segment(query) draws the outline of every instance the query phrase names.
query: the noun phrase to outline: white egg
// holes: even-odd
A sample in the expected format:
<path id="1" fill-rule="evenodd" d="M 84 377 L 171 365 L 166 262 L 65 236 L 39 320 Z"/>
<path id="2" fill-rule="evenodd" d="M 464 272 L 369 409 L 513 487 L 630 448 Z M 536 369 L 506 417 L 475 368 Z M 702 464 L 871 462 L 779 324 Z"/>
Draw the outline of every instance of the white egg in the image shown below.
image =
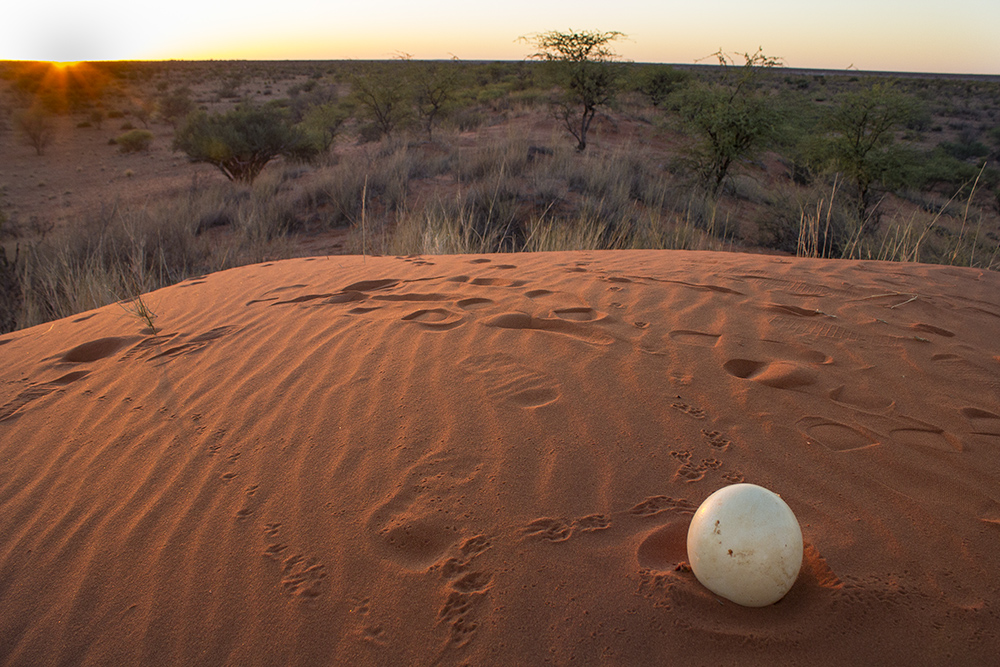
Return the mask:
<path id="1" fill-rule="evenodd" d="M 803 541 L 800 527 L 794 513 L 778 495 L 765 488 L 751 484 L 737 484 L 717 490 L 703 502 L 692 519 L 687 536 L 687 551 L 692 570 L 698 580 L 709 590 L 740 605 L 758 607 L 769 605 L 781 599 L 795 583 L 801 567 L 803 552 Z"/>

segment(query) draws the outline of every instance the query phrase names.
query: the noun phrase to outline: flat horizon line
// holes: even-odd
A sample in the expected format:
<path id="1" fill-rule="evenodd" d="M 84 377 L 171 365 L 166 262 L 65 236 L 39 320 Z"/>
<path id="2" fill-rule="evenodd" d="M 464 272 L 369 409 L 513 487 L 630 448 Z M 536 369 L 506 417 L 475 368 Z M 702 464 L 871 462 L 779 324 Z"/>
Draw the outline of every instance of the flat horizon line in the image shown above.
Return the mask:
<path id="1" fill-rule="evenodd" d="M 339 63 L 362 62 L 403 62 L 401 58 L 337 58 L 325 59 L 293 58 L 214 58 L 192 59 L 182 58 L 154 59 L 101 59 L 70 61 L 57 61 L 26 59 L 0 59 L 0 64 L 9 63 L 62 63 L 85 64 L 110 63 Z M 774 68 L 782 71 L 807 74 L 841 76 L 846 75 L 891 76 L 911 78 L 924 78 L 943 77 L 1000 81 L 1000 73 L 991 74 L 964 72 L 942 72 L 898 70 L 866 70 L 847 68 L 794 67 L 779 65 Z M 530 59 L 498 59 L 414 58 L 408 62 L 485 64 L 498 63 L 537 62 Z M 709 63 L 676 63 L 652 61 L 632 61 L 625 60 L 617 62 L 639 66 L 658 65 L 690 69 L 716 69 L 722 65 Z"/>

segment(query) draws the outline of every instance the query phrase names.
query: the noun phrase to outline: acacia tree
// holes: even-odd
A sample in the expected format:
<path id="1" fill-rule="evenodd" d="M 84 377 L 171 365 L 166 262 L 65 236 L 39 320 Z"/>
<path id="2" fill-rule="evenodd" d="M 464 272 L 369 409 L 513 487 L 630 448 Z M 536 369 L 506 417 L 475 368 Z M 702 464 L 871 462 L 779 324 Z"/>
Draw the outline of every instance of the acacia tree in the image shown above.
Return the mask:
<path id="1" fill-rule="evenodd" d="M 191 114 L 174 136 L 174 150 L 182 150 L 195 162 L 203 162 L 216 165 L 229 180 L 250 184 L 269 161 L 279 156 L 307 159 L 316 155 L 320 149 L 300 130 L 292 126 L 281 111 L 275 108 L 244 105 L 223 114 L 208 115 L 205 111 Z"/>
<path id="2" fill-rule="evenodd" d="M 568 32 L 551 31 L 519 38 L 538 49 L 527 58 L 555 63 L 559 67 L 564 87 L 564 94 L 555 104 L 555 113 L 577 142 L 577 151 L 586 150 L 588 131 L 598 110 L 611 103 L 619 88 L 618 74 L 611 65 L 620 57 L 607 46 L 612 42 L 627 37 L 623 33 L 616 31 L 601 32 L 597 31 Z"/>
<path id="3" fill-rule="evenodd" d="M 36 154 L 40 156 L 51 141 L 54 133 L 54 124 L 49 113 L 37 106 L 14 115 L 15 125 L 22 138 L 36 150 Z"/>
<path id="4" fill-rule="evenodd" d="M 435 120 L 442 115 L 454 99 L 458 83 L 457 73 L 454 65 L 440 65 L 432 63 L 426 65 L 414 79 L 413 100 L 415 108 L 426 130 L 429 142 L 433 140 L 432 133 Z"/>
<path id="5" fill-rule="evenodd" d="M 186 87 L 180 87 L 170 94 L 162 96 L 157 105 L 159 112 L 161 118 L 176 129 L 178 123 L 183 119 L 193 110 L 195 105 L 191 97 L 191 91 Z"/>
<path id="6" fill-rule="evenodd" d="M 348 112 L 335 101 L 312 106 L 305 111 L 300 127 L 313 137 L 314 141 L 323 152 L 328 151 L 332 145 L 341 126 L 348 118 Z"/>
<path id="7" fill-rule="evenodd" d="M 715 84 L 705 84 L 689 89 L 680 104 L 680 113 L 699 137 L 701 142 L 690 151 L 695 165 L 713 197 L 718 194 L 733 164 L 752 157 L 774 133 L 777 123 L 777 116 L 769 99 L 760 89 L 759 76 L 764 69 L 782 65 L 779 59 L 764 55 L 759 48 L 755 54 L 744 53 L 745 64 L 736 69 L 732 57 L 720 51 L 715 54 L 722 69 L 721 80 Z"/>
<path id="8" fill-rule="evenodd" d="M 826 147 L 829 163 L 852 182 L 856 189 L 858 219 L 863 221 L 869 217 L 874 184 L 879 183 L 891 185 L 901 181 L 905 159 L 904 151 L 895 143 L 895 135 L 916 113 L 914 102 L 898 91 L 888 82 L 879 82 L 863 90 L 847 93 L 828 118 L 826 125 L 830 132 Z"/>
<path id="9" fill-rule="evenodd" d="M 385 136 L 391 136 L 393 132 L 406 118 L 410 93 L 407 77 L 399 75 L 398 70 L 376 65 L 372 65 L 351 79 L 354 101 L 366 110 L 373 123 L 378 138 Z"/>

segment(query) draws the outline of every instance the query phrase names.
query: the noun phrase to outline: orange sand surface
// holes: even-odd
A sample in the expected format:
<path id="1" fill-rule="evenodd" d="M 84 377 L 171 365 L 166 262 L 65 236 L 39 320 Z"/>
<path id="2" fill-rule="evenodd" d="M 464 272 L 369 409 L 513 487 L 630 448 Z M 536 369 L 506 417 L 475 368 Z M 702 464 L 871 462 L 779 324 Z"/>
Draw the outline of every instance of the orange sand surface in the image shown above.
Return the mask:
<path id="1" fill-rule="evenodd" d="M 160 330 L 154 337 L 117 305 L 0 337 L 0 665 L 537 665 L 987 664 L 996 661 L 1000 641 L 1000 275 L 975 269 L 676 251 L 609 251 L 444 257 L 327 257 L 259 264 L 207 276 L 145 295 Z M 685 533 L 693 511 L 713 490 L 745 480 L 779 492 L 800 520 L 805 543 L 803 570 L 788 596 L 769 608 L 745 609 L 709 593 L 686 567 Z"/>

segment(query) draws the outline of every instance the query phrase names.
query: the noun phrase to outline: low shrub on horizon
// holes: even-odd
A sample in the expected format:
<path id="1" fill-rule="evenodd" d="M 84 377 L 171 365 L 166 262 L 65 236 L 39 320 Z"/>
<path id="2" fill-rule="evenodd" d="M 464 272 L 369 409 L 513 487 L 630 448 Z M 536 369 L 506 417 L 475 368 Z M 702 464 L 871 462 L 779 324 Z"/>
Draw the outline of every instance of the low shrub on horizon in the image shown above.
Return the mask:
<path id="1" fill-rule="evenodd" d="M 154 137 L 151 131 L 144 130 L 133 129 L 113 139 L 114 143 L 119 146 L 119 151 L 123 153 L 131 153 L 144 151 L 148 150 Z"/>

